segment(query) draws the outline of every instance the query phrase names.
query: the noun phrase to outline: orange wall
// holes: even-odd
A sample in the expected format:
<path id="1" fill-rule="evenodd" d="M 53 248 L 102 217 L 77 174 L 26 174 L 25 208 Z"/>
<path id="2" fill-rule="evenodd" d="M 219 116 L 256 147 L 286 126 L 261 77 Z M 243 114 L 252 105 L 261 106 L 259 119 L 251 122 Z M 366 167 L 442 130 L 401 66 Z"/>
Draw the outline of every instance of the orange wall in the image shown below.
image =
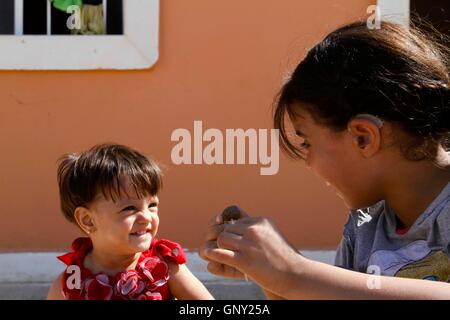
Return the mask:
<path id="1" fill-rule="evenodd" d="M 229 204 L 238 203 L 252 214 L 272 217 L 292 242 L 301 248 L 336 248 L 348 211 L 334 192 L 300 163 L 288 160 L 282 154 L 279 174 L 272 176 L 260 176 L 258 166 L 205 166 L 172 165 L 170 154 L 174 143 L 169 140 L 175 128 L 186 128 L 193 132 L 193 120 L 202 120 L 204 128 L 271 128 L 270 108 L 272 100 L 287 73 L 315 42 L 340 25 L 365 16 L 370 0 L 330 0 L 310 1 L 288 0 L 221 0 L 161 0 L 160 60 L 151 70 L 137 71 L 45 72 L 0 72 L 0 181 L 1 217 L 0 251 L 66 250 L 72 239 L 80 234 L 77 228 L 65 221 L 59 209 L 56 179 L 56 160 L 64 153 L 81 151 L 101 142 L 110 141 L 126 144 L 152 156 L 165 166 L 165 187 L 160 195 L 161 203 L 160 209 L 161 223 L 159 236 L 181 242 L 185 247 L 198 248 L 208 219 Z"/>

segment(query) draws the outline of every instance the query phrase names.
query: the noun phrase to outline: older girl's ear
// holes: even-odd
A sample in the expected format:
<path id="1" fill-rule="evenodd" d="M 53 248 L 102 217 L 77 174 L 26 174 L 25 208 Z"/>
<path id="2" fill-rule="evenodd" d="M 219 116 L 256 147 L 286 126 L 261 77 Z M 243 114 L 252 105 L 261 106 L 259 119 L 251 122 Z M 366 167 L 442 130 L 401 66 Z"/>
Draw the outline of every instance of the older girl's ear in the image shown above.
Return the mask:
<path id="1" fill-rule="evenodd" d="M 381 128 L 377 124 L 370 120 L 366 119 L 353 119 L 349 122 L 348 129 L 348 133 L 352 136 L 353 140 L 353 144 L 360 152 L 363 156 L 368 158 L 372 156 L 379 151 L 381 144 Z"/>

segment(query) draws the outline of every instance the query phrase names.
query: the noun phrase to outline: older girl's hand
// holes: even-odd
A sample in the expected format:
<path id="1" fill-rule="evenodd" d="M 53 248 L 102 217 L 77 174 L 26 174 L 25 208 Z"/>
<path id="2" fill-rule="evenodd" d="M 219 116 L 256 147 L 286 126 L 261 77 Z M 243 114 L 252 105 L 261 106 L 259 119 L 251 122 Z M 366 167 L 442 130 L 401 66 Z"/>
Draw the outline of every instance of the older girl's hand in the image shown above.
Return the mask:
<path id="1" fill-rule="evenodd" d="M 239 216 L 233 216 L 233 223 L 223 223 L 227 216 L 223 214 L 217 217 L 210 225 L 206 235 L 205 243 L 200 252 L 201 257 L 209 261 L 208 268 L 210 272 L 221 276 L 233 278 L 242 278 L 246 275 L 264 288 L 269 290 L 276 294 L 282 295 L 285 288 L 289 288 L 289 280 L 301 257 L 298 253 L 279 232 L 271 221 L 265 218 L 252 218 L 240 209 L 236 207 L 234 211 L 239 210 Z"/>

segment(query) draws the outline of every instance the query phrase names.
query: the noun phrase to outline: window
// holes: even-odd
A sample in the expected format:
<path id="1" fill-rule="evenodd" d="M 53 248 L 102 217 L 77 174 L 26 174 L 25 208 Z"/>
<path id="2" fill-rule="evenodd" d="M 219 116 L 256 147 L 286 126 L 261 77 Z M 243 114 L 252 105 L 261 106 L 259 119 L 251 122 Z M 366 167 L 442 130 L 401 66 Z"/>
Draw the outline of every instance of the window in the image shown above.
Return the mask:
<path id="1" fill-rule="evenodd" d="M 0 0 L 0 44 L 2 51 L 0 58 L 0 69 L 37 70 L 41 69 L 52 70 L 113 69 L 142 69 L 151 67 L 158 60 L 159 6 L 159 0 L 78 0 L 83 6 L 73 7 L 66 11 L 61 7 L 54 6 L 51 0 Z"/>

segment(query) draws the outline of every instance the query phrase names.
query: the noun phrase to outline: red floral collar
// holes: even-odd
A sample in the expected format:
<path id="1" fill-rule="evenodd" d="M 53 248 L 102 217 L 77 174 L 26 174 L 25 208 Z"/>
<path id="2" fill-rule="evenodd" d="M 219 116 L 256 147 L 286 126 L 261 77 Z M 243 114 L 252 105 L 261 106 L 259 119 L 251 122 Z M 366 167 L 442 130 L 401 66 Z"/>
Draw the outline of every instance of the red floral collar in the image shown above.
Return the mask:
<path id="1" fill-rule="evenodd" d="M 186 263 L 186 256 L 182 248 L 179 244 L 163 239 L 159 240 L 153 239 L 150 248 L 141 254 L 135 269 L 117 273 L 114 277 L 101 273 L 92 274 L 90 270 L 84 267 L 83 261 L 87 253 L 92 250 L 92 241 L 88 238 L 78 238 L 73 242 L 72 247 L 73 252 L 57 257 L 68 266 L 63 274 L 62 281 L 62 287 L 67 299 L 86 300 L 160 300 L 172 298 L 168 285 L 169 273 L 169 269 L 167 264 L 164 260 L 167 260 L 177 264 L 182 264 Z M 78 275 L 79 279 L 75 279 Z"/>

